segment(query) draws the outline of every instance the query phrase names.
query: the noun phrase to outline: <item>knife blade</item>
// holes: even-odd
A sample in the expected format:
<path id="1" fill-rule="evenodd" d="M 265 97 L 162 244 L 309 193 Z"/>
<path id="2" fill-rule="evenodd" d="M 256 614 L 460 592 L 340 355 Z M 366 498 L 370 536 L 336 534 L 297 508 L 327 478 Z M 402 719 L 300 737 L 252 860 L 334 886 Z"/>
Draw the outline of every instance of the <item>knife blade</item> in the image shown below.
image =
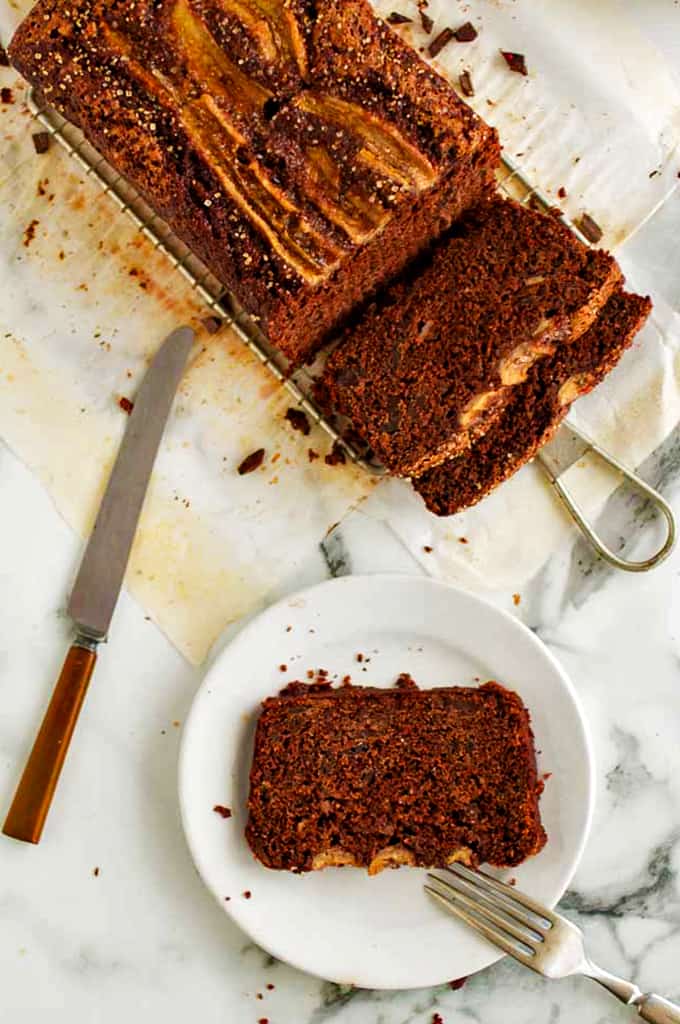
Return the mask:
<path id="1" fill-rule="evenodd" d="M 195 334 L 189 327 L 179 327 L 168 336 L 156 354 L 138 390 L 128 424 L 116 459 L 75 581 L 67 608 L 80 633 L 98 643 L 105 639 L 120 591 L 152 469 L 166 422 Z"/>
<path id="2" fill-rule="evenodd" d="M 563 423 L 553 438 L 538 451 L 537 458 L 553 483 L 564 473 L 594 447 L 587 438 L 574 430 L 569 424 Z"/>
<path id="3" fill-rule="evenodd" d="M 61 771 L 96 662 L 97 645 L 106 639 L 123 580 L 152 469 L 171 406 L 195 334 L 189 327 L 179 327 L 167 337 L 156 354 L 136 395 L 134 404 L 69 601 L 68 610 L 76 625 L 77 635 L 69 650 L 3 826 L 3 834 L 32 844 L 39 842 Z"/>

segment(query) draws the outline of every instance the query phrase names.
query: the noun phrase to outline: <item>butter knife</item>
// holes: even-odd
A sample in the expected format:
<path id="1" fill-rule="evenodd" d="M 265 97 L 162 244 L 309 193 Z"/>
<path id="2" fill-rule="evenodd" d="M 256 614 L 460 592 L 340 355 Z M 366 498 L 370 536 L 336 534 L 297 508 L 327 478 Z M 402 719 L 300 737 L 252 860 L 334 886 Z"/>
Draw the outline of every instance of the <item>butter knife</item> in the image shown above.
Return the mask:
<path id="1" fill-rule="evenodd" d="M 613 567 L 631 572 L 642 572 L 651 569 L 668 557 L 675 544 L 676 529 L 673 511 L 661 495 L 621 462 L 569 423 L 563 423 L 552 440 L 543 446 L 536 455 L 537 462 L 548 478 L 561 501 L 587 540 L 600 556 Z M 657 552 L 644 560 L 632 561 L 616 555 L 599 536 L 576 501 L 572 497 L 562 478 L 569 468 L 589 454 L 596 456 L 615 472 L 622 475 L 627 484 L 647 498 L 666 520 L 667 532 L 664 542 Z"/>
<path id="2" fill-rule="evenodd" d="M 98 645 L 105 641 L 120 591 L 153 466 L 171 407 L 194 337 L 194 332 L 188 327 L 180 327 L 172 332 L 161 345 L 146 373 L 135 398 L 133 409 L 77 575 L 67 609 L 75 625 L 76 633 L 34 743 L 2 830 L 5 835 L 34 844 L 39 842 L 68 749 L 96 662 Z"/>

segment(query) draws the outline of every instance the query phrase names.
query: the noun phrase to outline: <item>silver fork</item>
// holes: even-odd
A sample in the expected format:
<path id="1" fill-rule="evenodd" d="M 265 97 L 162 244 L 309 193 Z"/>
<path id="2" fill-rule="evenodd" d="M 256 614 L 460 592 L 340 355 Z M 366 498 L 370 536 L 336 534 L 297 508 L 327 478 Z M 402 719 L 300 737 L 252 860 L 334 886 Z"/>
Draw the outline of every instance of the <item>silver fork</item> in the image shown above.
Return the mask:
<path id="1" fill-rule="evenodd" d="M 428 874 L 429 884 L 425 884 L 426 891 L 454 914 L 521 963 L 548 978 L 561 978 L 573 975 L 582 975 L 590 978 L 609 990 L 624 1003 L 635 1008 L 643 1019 L 651 1024 L 680 1024 L 680 1006 L 652 993 L 645 994 L 635 985 L 604 970 L 592 963 L 585 952 L 582 931 L 567 919 L 543 906 L 512 887 L 479 870 L 473 871 L 458 862 L 443 870 L 447 876 Z"/>

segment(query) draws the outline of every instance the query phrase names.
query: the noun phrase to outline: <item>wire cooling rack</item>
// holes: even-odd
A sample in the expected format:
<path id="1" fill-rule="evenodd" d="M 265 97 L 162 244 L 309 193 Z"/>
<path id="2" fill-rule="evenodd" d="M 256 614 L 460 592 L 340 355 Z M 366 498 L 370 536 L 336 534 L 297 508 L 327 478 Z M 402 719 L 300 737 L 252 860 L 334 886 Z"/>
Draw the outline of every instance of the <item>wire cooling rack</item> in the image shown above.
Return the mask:
<path id="1" fill-rule="evenodd" d="M 373 475 L 385 475 L 385 469 L 373 461 L 330 421 L 314 400 L 313 393 L 315 378 L 314 367 L 300 369 L 290 374 L 285 360 L 267 340 L 255 322 L 243 309 L 234 297 L 195 254 L 178 238 L 164 220 L 157 215 L 138 193 L 87 140 L 82 132 L 52 108 L 41 105 L 32 89 L 28 95 L 28 108 L 53 139 L 60 144 L 88 178 L 94 180 L 156 250 L 161 251 L 212 312 L 224 323 L 232 328 L 246 346 L 288 391 L 299 407 L 357 464 Z M 588 522 L 554 473 L 548 472 L 547 476 L 582 533 L 602 558 L 617 568 L 636 572 L 649 570 L 665 559 L 673 548 L 675 539 L 675 524 L 672 511 L 663 498 L 636 475 L 588 439 L 581 436 L 582 442 L 651 501 L 666 519 L 667 535 L 662 547 L 651 557 L 640 562 L 629 562 L 611 551 Z M 505 195 L 545 212 L 554 208 L 555 203 L 529 180 L 522 168 L 504 156 L 498 174 L 498 188 Z M 589 244 L 589 240 L 561 210 L 562 220 L 583 243 Z"/>
<path id="2" fill-rule="evenodd" d="M 208 308 L 225 324 L 230 326 L 248 348 L 287 390 L 300 408 L 327 433 L 333 442 L 340 445 L 353 461 L 372 474 L 384 475 L 384 468 L 365 457 L 365 453 L 344 436 L 320 409 L 313 396 L 314 372 L 305 367 L 289 375 L 287 362 L 267 340 L 254 321 L 243 309 L 234 297 L 195 254 L 177 237 L 164 220 L 156 214 L 135 189 L 87 140 L 82 132 L 52 108 L 39 102 L 34 91 L 30 89 L 27 102 L 32 113 L 52 138 L 61 145 L 88 178 L 96 182 L 155 249 L 162 253 L 191 286 Z M 528 179 L 519 166 L 504 156 L 498 175 L 498 187 L 505 194 L 522 203 L 530 204 L 547 211 L 555 204 Z M 583 242 L 588 241 L 574 224 L 564 217 L 564 221 Z"/>

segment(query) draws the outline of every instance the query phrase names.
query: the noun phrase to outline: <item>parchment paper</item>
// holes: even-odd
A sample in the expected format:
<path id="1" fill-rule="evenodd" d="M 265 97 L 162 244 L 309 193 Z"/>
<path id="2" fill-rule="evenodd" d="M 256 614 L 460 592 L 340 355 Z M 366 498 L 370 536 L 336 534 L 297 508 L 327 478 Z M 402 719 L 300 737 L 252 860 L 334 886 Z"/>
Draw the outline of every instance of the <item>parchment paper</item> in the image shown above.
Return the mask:
<path id="1" fill-rule="evenodd" d="M 83 537 L 87 534 L 126 421 L 117 398 L 132 397 L 146 363 L 166 332 L 183 321 L 198 326 L 205 313 L 187 285 L 55 146 L 38 157 L 30 140 L 35 127 L 22 104 L 23 90 L 16 73 L 0 67 L 0 84 L 14 89 L 15 102 L 0 109 L 0 435 L 42 480 L 62 515 Z M 374 490 L 374 482 L 352 466 L 326 466 L 327 439 L 318 431 L 305 438 L 283 420 L 290 399 L 227 330 L 211 337 L 202 330 L 160 453 L 126 583 L 176 646 L 192 661 L 200 662 L 219 633 L 231 621 L 267 601 L 319 562 L 318 544 L 327 529 Z M 456 80 L 463 66 L 472 70 L 478 111 L 498 126 L 508 150 L 547 192 L 566 188 L 568 212 L 575 216 L 586 209 L 605 230 L 609 245 L 627 236 L 662 202 L 677 179 L 680 97 L 664 61 L 620 6 L 611 2 L 536 5 L 532 2 L 456 4 L 431 1 L 429 9 L 437 29 L 472 18 L 481 32 L 474 44 L 449 43 L 437 63 Z M 416 554 L 426 543 L 436 549 L 423 563 L 429 572 L 487 588 L 515 585 L 534 571 L 571 529 L 531 466 L 475 510 L 450 520 L 435 520 L 404 482 L 382 482 L 363 509 L 388 521 Z M 643 459 L 664 437 L 680 416 L 676 323 L 671 310 L 663 309 L 610 381 L 578 406 L 578 415 L 598 439 L 634 464 Z M 576 467 L 570 472 L 588 509 L 602 502 L 613 484 Z M 0 38 L 5 44 L 28 5 L 0 6 Z M 530 73 L 527 79 L 507 71 L 497 48 L 524 51 Z M 260 446 L 267 450 L 264 468 L 244 478 L 235 472 L 242 457 Z M 399 9 L 417 16 L 414 5 L 380 2 L 382 12 Z M 426 35 L 410 26 L 405 30 L 416 46 L 425 46 Z M 310 462 L 309 448 L 322 456 Z"/>

